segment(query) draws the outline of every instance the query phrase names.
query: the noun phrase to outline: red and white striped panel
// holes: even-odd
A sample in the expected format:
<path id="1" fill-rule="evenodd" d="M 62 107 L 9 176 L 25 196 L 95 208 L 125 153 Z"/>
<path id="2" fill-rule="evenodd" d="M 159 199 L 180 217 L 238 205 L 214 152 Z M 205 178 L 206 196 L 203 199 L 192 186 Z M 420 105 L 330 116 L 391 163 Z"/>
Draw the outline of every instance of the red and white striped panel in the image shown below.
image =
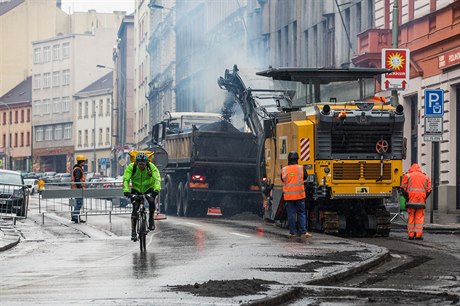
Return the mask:
<path id="1" fill-rule="evenodd" d="M 310 139 L 308 138 L 302 138 L 300 141 L 300 150 L 301 154 L 300 159 L 302 161 L 308 161 L 310 158 Z"/>

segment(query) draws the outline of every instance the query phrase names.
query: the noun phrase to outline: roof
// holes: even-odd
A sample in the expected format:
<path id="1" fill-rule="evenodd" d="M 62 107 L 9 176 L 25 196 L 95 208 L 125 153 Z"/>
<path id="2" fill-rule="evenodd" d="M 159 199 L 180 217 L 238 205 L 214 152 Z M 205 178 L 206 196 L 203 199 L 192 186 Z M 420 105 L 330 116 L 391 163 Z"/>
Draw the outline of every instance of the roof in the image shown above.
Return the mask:
<path id="1" fill-rule="evenodd" d="M 0 96 L 0 101 L 10 105 L 12 104 L 23 103 L 31 103 L 32 97 L 32 77 L 28 77 L 28 78 L 20 83 L 15 87 L 6 93 L 1 97 Z"/>
<path id="2" fill-rule="evenodd" d="M 256 74 L 261 76 L 270 77 L 275 80 L 294 81 L 305 83 L 313 82 L 311 83 L 327 84 L 333 82 L 352 81 L 360 79 L 373 78 L 384 73 L 389 73 L 394 71 L 382 68 L 349 68 L 345 69 L 337 68 L 271 68 L 267 70 L 258 72 Z"/>
<path id="3" fill-rule="evenodd" d="M 105 75 L 89 85 L 75 94 L 77 96 L 81 94 L 88 93 L 86 94 L 90 93 L 102 91 L 109 91 L 113 90 L 113 71 L 111 71 Z"/>
<path id="4" fill-rule="evenodd" d="M 1 2 L 0 5 L 0 16 L 1 16 L 5 14 L 19 5 L 24 2 L 26 1 L 24 0 L 10 0 L 12 1 L 5 2 Z"/>

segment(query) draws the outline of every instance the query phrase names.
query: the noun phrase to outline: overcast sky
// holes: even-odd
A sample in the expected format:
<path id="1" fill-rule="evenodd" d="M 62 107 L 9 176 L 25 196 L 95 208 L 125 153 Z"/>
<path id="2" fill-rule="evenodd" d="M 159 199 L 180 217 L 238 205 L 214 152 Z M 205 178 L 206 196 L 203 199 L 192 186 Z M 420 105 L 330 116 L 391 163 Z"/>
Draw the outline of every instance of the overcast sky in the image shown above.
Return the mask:
<path id="1" fill-rule="evenodd" d="M 76 11 L 79 12 L 85 12 L 91 9 L 95 9 L 97 12 L 104 13 L 110 13 L 114 11 L 126 11 L 127 14 L 130 14 L 134 12 L 134 6 L 135 0 L 62 0 L 62 8 L 65 12 L 69 13 L 69 8 L 71 13 Z"/>

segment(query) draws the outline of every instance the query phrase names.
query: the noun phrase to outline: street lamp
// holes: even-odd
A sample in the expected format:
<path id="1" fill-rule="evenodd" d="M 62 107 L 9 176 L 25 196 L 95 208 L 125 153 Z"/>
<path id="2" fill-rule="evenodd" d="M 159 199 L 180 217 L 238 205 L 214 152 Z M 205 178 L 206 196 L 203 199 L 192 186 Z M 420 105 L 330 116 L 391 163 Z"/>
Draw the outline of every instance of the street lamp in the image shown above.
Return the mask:
<path id="1" fill-rule="evenodd" d="M 10 137 L 11 115 L 11 110 L 9 106 L 9 105 L 4 102 L 0 101 L 0 104 L 4 105 L 7 107 L 9 116 L 8 125 L 8 134 L 6 138 L 7 138 L 8 154 L 8 158 L 6 159 L 7 163 L 6 169 L 8 169 L 12 170 L 11 167 L 11 145 L 10 141 L 11 141 Z"/>

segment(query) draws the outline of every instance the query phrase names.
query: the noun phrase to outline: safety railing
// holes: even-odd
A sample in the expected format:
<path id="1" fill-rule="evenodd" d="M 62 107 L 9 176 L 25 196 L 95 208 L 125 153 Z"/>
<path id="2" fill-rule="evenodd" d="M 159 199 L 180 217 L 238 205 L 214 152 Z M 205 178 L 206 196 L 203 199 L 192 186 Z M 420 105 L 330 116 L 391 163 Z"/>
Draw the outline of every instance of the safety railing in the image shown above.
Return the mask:
<path id="1" fill-rule="evenodd" d="M 27 218 L 27 213 L 29 201 L 29 189 L 24 185 L 1 183 L 0 186 L 0 218 Z"/>
<path id="2" fill-rule="evenodd" d="M 103 215 L 124 214 L 131 214 L 132 206 L 129 200 L 124 197 L 121 183 L 117 182 L 91 182 L 85 184 L 85 188 L 71 189 L 71 183 L 63 184 L 59 184 L 47 183 L 44 190 L 40 191 L 38 207 L 39 213 L 53 212 L 55 213 L 68 212 L 70 216 L 77 199 L 83 199 L 83 204 L 79 215 Z"/>

